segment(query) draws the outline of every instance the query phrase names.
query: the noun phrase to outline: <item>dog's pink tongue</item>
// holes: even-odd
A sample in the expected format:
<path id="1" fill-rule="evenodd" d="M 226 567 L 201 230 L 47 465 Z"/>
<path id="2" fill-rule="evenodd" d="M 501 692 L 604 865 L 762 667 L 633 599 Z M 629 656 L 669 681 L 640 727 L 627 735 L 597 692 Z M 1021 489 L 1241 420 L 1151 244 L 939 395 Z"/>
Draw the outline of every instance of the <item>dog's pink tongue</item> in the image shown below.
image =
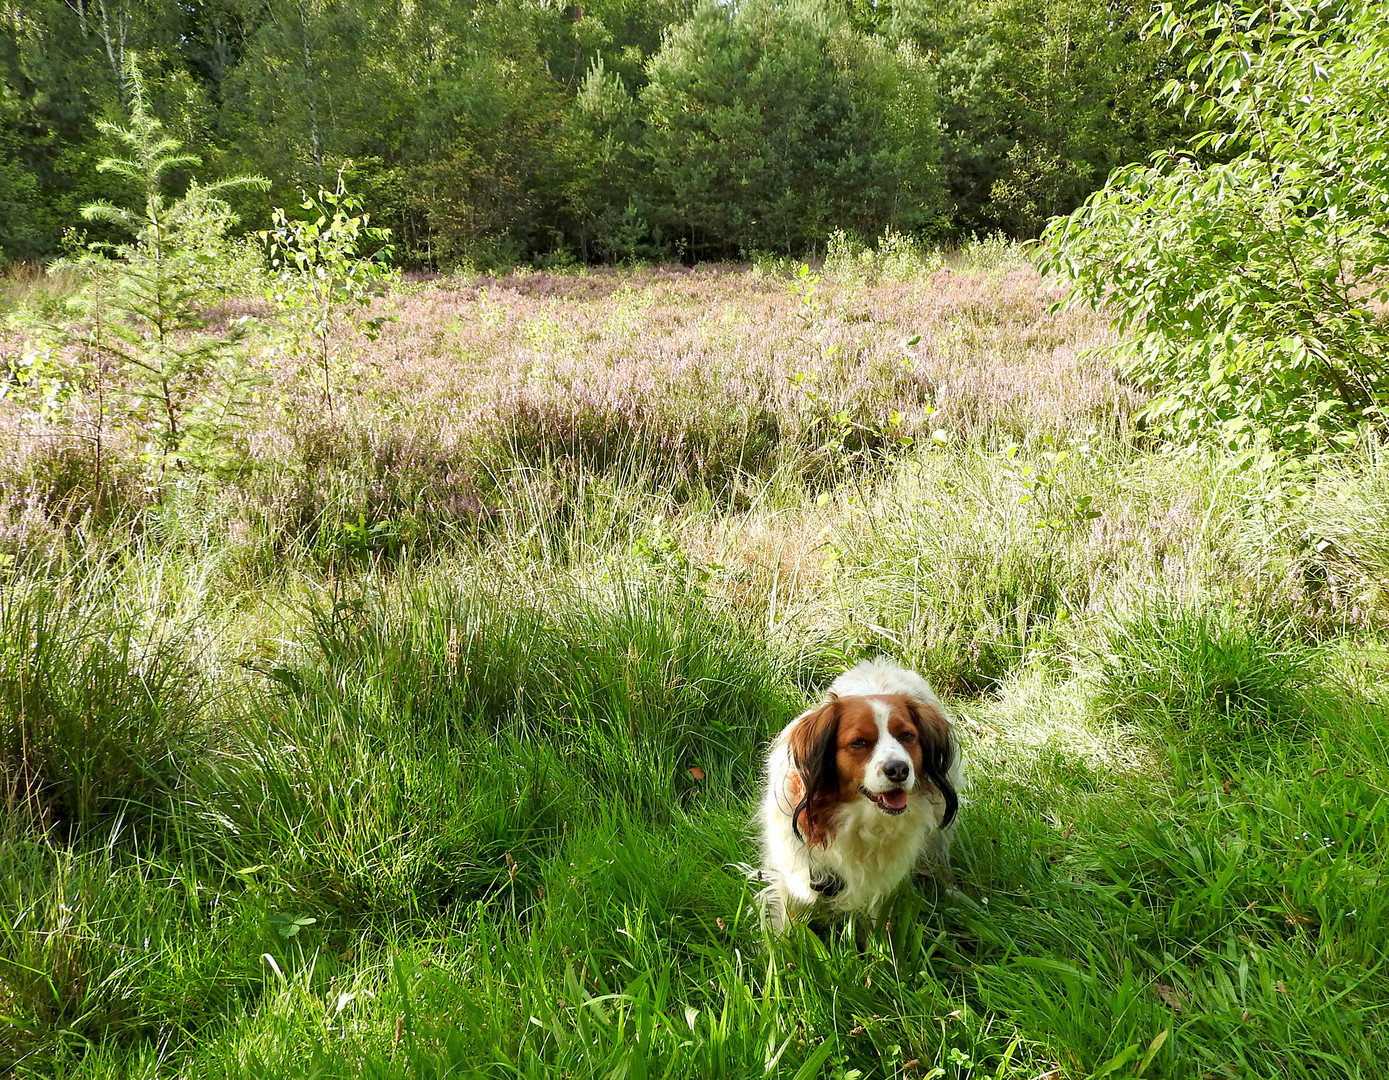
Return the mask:
<path id="1" fill-rule="evenodd" d="M 881 797 L 883 805 L 888 808 L 894 810 L 900 810 L 906 808 L 907 798 L 907 792 L 903 789 L 897 789 L 884 793 Z"/>

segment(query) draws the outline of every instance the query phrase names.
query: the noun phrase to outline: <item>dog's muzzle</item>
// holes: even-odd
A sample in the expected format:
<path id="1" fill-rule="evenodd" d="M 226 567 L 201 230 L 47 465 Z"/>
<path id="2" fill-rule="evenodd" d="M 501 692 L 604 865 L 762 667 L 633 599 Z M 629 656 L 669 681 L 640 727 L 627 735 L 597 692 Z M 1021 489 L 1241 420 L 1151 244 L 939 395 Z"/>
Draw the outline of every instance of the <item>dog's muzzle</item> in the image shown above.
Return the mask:
<path id="1" fill-rule="evenodd" d="M 881 793 L 870 792 L 865 788 L 860 788 L 860 793 L 870 800 L 883 812 L 895 816 L 907 811 L 907 792 L 905 788 L 897 788 Z"/>

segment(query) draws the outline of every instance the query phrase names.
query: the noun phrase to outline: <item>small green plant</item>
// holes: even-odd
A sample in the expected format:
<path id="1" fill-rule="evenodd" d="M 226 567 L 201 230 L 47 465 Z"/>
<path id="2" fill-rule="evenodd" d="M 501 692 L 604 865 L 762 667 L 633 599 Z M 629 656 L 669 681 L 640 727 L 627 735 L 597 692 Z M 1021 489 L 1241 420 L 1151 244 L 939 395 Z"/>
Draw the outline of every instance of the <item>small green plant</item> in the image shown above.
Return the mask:
<path id="1" fill-rule="evenodd" d="M 369 521 L 364 512 L 359 512 L 355 520 L 341 520 L 333 526 L 323 528 L 319 534 L 318 547 L 328 568 L 336 568 L 356 563 L 368 563 L 377 558 L 389 558 L 398 554 L 409 535 L 408 523 L 392 519 Z"/>
<path id="2" fill-rule="evenodd" d="M 354 326 L 357 333 L 373 342 L 390 315 L 368 313 L 374 301 L 385 294 L 395 276 L 388 264 L 393 253 L 387 229 L 371 226 L 360 199 L 344 191 L 341 173 L 335 191 L 320 188 L 315 196 L 305 193 L 300 207 L 308 216 L 296 219 L 281 208 L 274 209 L 273 228 L 263 233 L 275 279 L 271 297 L 288 316 L 292 350 L 318 371 L 323 402 L 331 413 L 335 412 L 334 387 L 348 373 L 334 342 L 334 327 L 343 314 L 354 310 L 364 313 Z"/>
<path id="3" fill-rule="evenodd" d="M 898 408 L 875 414 L 864 407 L 848 408 L 822 389 L 823 377 L 819 371 L 795 371 L 787 378 L 803 395 L 810 416 L 805 438 L 823 473 L 834 474 L 855 467 L 872 464 L 903 453 L 917 445 L 917 439 L 908 430 L 907 415 Z M 824 343 L 824 304 L 819 292 L 824 279 L 801 263 L 787 289 L 800 301 L 794 314 L 804 331 L 798 340 L 826 370 L 843 365 L 840 342 Z M 900 342 L 902 369 L 911 371 L 915 362 L 911 350 L 921 341 L 919 336 Z M 950 431 L 936 427 L 927 446 L 944 446 L 950 442 Z M 925 402 L 918 407 L 923 419 L 935 416 L 935 406 Z"/>
<path id="4" fill-rule="evenodd" d="M 827 242 L 827 252 L 824 263 L 824 274 L 837 279 L 868 282 L 889 281 L 905 282 L 930 274 L 943 265 L 939 251 L 927 251 L 908 235 L 888 226 L 872 248 L 841 228 L 832 232 Z"/>
<path id="5" fill-rule="evenodd" d="M 907 429 L 907 416 L 899 409 L 890 409 L 886 416 L 859 415 L 847 408 L 837 407 L 819 390 L 819 376 L 813 372 L 796 372 L 789 376 L 790 382 L 802 391 L 812 414 L 810 434 L 815 452 L 831 470 L 838 471 L 871 464 L 908 452 L 918 443 Z M 938 447 L 949 444 L 950 434 L 946 429 L 936 428 L 927 447 Z M 927 419 L 936 412 L 928 403 L 920 408 Z M 833 357 L 834 345 L 825 350 L 825 359 Z"/>
<path id="6" fill-rule="evenodd" d="M 317 918 L 311 916 L 277 913 L 269 916 L 268 920 L 275 928 L 280 937 L 287 939 L 295 938 L 304 929 L 317 923 Z"/>
<path id="7" fill-rule="evenodd" d="M 633 552 L 649 567 L 674 586 L 702 595 L 707 594 L 710 580 L 726 572 L 726 566 L 717 562 L 706 562 L 692 556 L 682 544 L 679 537 L 664 518 L 656 518 L 648 524 L 644 532 L 636 536 L 632 543 Z"/>
<path id="8" fill-rule="evenodd" d="M 794 278 L 789 285 L 789 292 L 801 300 L 802 310 L 798 313 L 803 321 L 810 327 L 819 315 L 820 303 L 816 296 L 821 279 L 820 275 L 811 270 L 808 264 L 802 263 L 794 270 Z"/>
<path id="9" fill-rule="evenodd" d="M 140 434 L 160 492 L 168 469 L 211 465 L 221 460 L 240 421 L 251 379 L 237 348 L 247 328 L 245 320 L 234 321 L 228 329 L 208 333 L 210 307 L 223 295 L 228 251 L 227 232 L 236 220 L 222 195 L 236 189 L 266 185 L 260 177 L 242 176 L 204 185 L 191 180 L 182 195 L 171 199 L 163 192 L 170 174 L 200 163 L 197 156 L 185 153 L 149 109 L 140 69 L 132 55 L 125 70 L 131 106 L 128 126 L 99 120 L 99 130 L 126 148 L 127 155 L 102 159 L 97 169 L 117 175 L 140 191 L 144 202 L 129 208 L 100 200 L 81 209 L 84 218 L 132 234 L 125 243 L 91 243 L 74 258 L 57 263 L 56 273 L 77 277 L 84 285 L 67 304 L 70 318 L 56 328 L 67 348 L 33 354 L 28 379 L 51 390 L 50 403 L 83 412 L 95 450 L 95 490 L 102 489 L 108 427 L 125 424 Z"/>
<path id="10" fill-rule="evenodd" d="M 1037 507 L 1041 514 L 1040 524 L 1046 529 L 1058 532 L 1069 531 L 1101 516 L 1101 512 L 1093 507 L 1094 496 L 1086 493 L 1074 494 L 1062 482 L 1063 470 L 1074 452 L 1070 449 L 1042 451 L 1039 456 L 1040 463 L 1026 461 L 1020 455 L 1020 445 L 1013 443 L 999 452 L 999 462 L 1004 472 L 1021 490 L 1019 502 Z"/>

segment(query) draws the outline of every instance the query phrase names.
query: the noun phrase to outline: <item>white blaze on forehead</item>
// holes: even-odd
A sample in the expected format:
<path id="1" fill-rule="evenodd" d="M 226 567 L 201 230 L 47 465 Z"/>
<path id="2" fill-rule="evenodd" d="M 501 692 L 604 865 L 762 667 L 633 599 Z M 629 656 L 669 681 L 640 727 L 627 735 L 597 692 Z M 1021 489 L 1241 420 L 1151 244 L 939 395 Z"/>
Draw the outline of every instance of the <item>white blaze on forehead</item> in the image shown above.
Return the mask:
<path id="1" fill-rule="evenodd" d="M 904 786 L 910 789 L 915 787 L 916 777 L 910 754 L 902 743 L 888 731 L 892 712 L 892 704 L 880 698 L 872 697 L 867 699 L 877 724 L 878 738 L 871 756 L 865 767 L 865 787 L 871 791 L 878 792 L 897 787 L 897 783 L 887 780 L 882 768 L 891 761 L 905 761 L 909 769 L 909 774 Z"/>

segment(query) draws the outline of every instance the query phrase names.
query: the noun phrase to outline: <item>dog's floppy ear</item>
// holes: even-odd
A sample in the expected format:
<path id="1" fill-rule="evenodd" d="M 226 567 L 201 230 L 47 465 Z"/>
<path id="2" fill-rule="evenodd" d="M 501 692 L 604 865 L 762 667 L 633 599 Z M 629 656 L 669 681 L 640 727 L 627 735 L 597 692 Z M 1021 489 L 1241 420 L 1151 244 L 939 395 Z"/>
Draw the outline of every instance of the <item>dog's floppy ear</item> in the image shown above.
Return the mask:
<path id="1" fill-rule="evenodd" d="M 939 826 L 943 829 L 951 823 L 958 811 L 958 795 L 948 778 L 949 771 L 958 752 L 949 720 L 940 708 L 913 700 L 908 705 L 916 728 L 922 752 L 924 774 L 942 795 L 946 806 Z"/>
<path id="2" fill-rule="evenodd" d="M 826 704 L 803 717 L 789 735 L 788 742 L 793 764 L 803 787 L 801 799 L 792 812 L 792 827 L 797 837 L 811 845 L 824 844 L 828 839 L 828 823 L 825 815 L 836 800 L 839 787 L 837 762 L 838 740 L 841 706 L 836 695 L 831 694 Z"/>

